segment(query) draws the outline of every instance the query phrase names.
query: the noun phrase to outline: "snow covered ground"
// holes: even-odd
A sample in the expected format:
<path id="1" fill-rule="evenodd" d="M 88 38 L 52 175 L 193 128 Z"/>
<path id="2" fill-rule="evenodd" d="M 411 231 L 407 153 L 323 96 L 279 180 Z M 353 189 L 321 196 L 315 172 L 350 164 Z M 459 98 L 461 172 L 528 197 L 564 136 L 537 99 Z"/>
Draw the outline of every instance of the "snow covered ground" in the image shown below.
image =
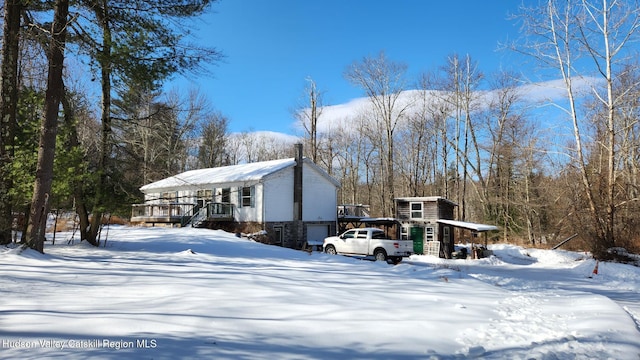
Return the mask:
<path id="1" fill-rule="evenodd" d="M 189 228 L 178 229 L 110 227 L 106 247 L 96 248 L 77 242 L 67 244 L 70 234 L 57 233 L 56 245 L 46 244 L 44 255 L 28 250 L 0 246 L 0 358 L 5 359 L 127 359 L 213 358 L 218 359 L 354 359 L 640 359 L 640 267 L 600 262 L 597 275 L 591 276 L 596 262 L 583 253 L 529 249 L 506 245 L 492 246 L 496 256 L 479 260 L 446 260 L 416 255 L 397 266 L 317 253 L 311 254 L 252 242 L 223 232 Z"/>

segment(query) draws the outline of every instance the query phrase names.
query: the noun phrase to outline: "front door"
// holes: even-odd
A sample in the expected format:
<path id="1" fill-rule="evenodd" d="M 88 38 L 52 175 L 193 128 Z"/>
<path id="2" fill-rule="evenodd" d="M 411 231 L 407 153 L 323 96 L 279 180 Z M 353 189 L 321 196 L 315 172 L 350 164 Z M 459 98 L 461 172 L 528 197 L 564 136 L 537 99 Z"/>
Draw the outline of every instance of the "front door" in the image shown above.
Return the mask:
<path id="1" fill-rule="evenodd" d="M 423 254 L 424 252 L 423 248 L 424 242 L 424 229 L 421 227 L 411 227 L 410 230 L 410 239 L 413 240 L 413 250 L 415 254 Z"/>
<path id="2" fill-rule="evenodd" d="M 209 190 L 204 189 L 200 190 L 197 190 L 196 195 L 196 207 L 194 210 L 194 214 L 195 214 L 207 206 L 208 203 L 212 201 L 212 197 L 213 193 L 212 190 Z"/>

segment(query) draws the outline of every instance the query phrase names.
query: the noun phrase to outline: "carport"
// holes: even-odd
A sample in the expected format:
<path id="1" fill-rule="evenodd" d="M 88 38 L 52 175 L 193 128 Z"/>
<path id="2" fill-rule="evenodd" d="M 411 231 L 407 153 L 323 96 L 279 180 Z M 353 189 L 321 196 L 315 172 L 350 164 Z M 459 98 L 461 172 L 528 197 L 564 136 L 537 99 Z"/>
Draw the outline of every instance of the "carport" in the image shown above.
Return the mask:
<path id="1" fill-rule="evenodd" d="M 472 232 L 472 234 L 484 234 L 484 247 L 487 248 L 487 231 L 493 231 L 498 230 L 498 227 L 493 225 L 484 224 L 468 222 L 452 220 L 439 219 L 437 222 L 438 223 L 451 226 L 457 228 L 468 230 Z M 474 247 L 474 236 L 472 236 L 471 244 L 472 250 Z M 473 251 L 474 258 L 482 257 Z"/>

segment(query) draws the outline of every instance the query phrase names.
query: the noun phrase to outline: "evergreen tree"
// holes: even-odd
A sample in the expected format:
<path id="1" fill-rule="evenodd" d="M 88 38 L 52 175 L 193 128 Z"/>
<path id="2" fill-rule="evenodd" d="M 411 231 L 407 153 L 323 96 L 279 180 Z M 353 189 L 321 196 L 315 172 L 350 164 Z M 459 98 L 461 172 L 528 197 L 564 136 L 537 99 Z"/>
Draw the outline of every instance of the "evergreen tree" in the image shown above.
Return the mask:
<path id="1" fill-rule="evenodd" d="M 112 157 L 115 152 L 112 104 L 112 85 L 131 83 L 140 85 L 147 89 L 156 89 L 172 74 L 196 70 L 202 61 L 215 61 L 221 57 L 214 49 L 193 46 L 186 41 L 189 32 L 182 23 L 185 19 L 202 14 L 212 2 L 211 0 L 113 0 L 83 0 L 78 4 L 83 10 L 84 17 L 75 28 L 80 47 L 91 59 L 100 82 L 102 95 L 101 116 L 100 157 L 97 170 L 98 178 L 95 187 L 96 198 L 92 209 L 82 206 L 93 213 L 91 226 L 81 230 L 81 239 L 98 246 L 97 236 L 103 213 L 109 211 L 108 200 L 111 195 L 107 190 L 114 187 L 117 182 L 115 162 Z M 79 213 L 80 218 L 89 218 L 89 213 Z M 75 199 L 80 203 L 86 204 L 89 199 Z"/>

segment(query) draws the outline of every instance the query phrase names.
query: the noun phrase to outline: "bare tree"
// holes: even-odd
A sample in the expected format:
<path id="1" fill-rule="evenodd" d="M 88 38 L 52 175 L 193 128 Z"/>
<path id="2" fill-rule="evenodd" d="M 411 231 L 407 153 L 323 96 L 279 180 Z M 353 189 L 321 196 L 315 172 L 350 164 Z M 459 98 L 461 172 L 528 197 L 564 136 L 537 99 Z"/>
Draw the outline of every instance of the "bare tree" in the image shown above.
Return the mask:
<path id="1" fill-rule="evenodd" d="M 381 141 L 378 145 L 380 150 L 382 170 L 380 174 L 383 181 L 384 195 L 382 203 L 382 215 L 385 216 L 394 213 L 395 183 L 394 158 L 395 132 L 398 124 L 409 104 L 401 100 L 401 94 L 405 87 L 405 74 L 407 68 L 406 64 L 390 61 L 382 51 L 377 57 L 366 57 L 359 62 L 355 62 L 346 69 L 344 75 L 347 80 L 363 89 L 371 104 L 374 116 L 371 120 L 375 123 L 376 131 L 381 131 Z"/>
<path id="2" fill-rule="evenodd" d="M 622 224 L 623 230 L 621 237 L 627 244 L 621 242 L 620 246 L 629 246 L 632 241 L 639 240 L 640 228 L 640 218 L 636 215 L 640 214 L 640 202 L 636 199 L 640 198 L 640 150 L 640 119 L 638 114 L 640 110 L 640 90 L 638 86 L 640 82 L 640 65 L 634 61 L 624 67 L 621 72 L 622 76 L 619 76 L 617 80 L 620 84 L 616 89 L 631 89 L 621 94 L 619 104 L 616 108 L 620 125 L 618 148 L 620 175 L 618 193 L 622 200 L 619 204 L 623 210 L 619 212 L 618 221 Z"/>
<path id="3" fill-rule="evenodd" d="M 436 131 L 437 125 L 437 119 L 431 111 L 434 100 L 430 91 L 425 90 L 415 92 L 414 110 L 400 129 L 400 140 L 398 150 L 399 158 L 404 160 L 397 164 L 398 171 L 401 175 L 403 180 L 403 194 L 414 196 L 425 196 L 431 194 L 427 188 L 428 184 L 434 182 L 433 170 L 436 166 L 437 152 L 439 141 Z"/>
<path id="4" fill-rule="evenodd" d="M 340 126 L 326 133 L 322 149 L 323 158 L 327 159 L 326 164 L 330 166 L 331 172 L 340 176 L 342 186 L 340 192 L 341 203 L 359 204 L 363 195 L 360 190 L 363 179 L 361 174 L 365 173 L 366 162 L 362 159 L 366 159 L 367 138 L 358 132 L 351 129 Z M 345 122 L 356 128 L 361 129 L 365 120 L 361 117 L 357 116 Z M 369 178 L 365 178 L 365 183 Z"/>
<path id="5" fill-rule="evenodd" d="M 638 29 L 640 25 L 640 15 L 632 3 L 613 0 L 598 0 L 564 1 L 548 0 L 545 9 L 524 8 L 522 16 L 525 27 L 535 39 L 534 44 L 519 50 L 533 56 L 541 63 L 556 68 L 564 83 L 568 100 L 568 107 L 564 109 L 572 123 L 574 142 L 574 158 L 580 173 L 580 181 L 590 219 L 589 229 L 594 240 L 591 244 L 594 255 L 599 257 L 606 256 L 606 249 L 616 245 L 616 210 L 623 204 L 628 204 L 628 199 L 621 201 L 616 199 L 619 162 L 617 136 L 622 130 L 616 109 L 621 100 L 621 96 L 631 89 L 616 89 L 620 66 L 625 60 L 633 43 L 638 39 Z M 586 121 L 581 117 L 578 107 L 579 99 L 574 86 L 578 76 L 592 74 L 599 77 L 601 86 L 593 88 L 593 92 L 606 114 L 594 126 L 604 131 L 600 141 L 600 148 L 606 155 L 606 162 L 601 173 L 592 173 L 588 148 L 584 143 Z M 603 184 L 604 196 L 600 196 L 596 188 L 597 183 Z M 577 60 L 583 56 L 589 58 L 591 62 Z"/>
<path id="6" fill-rule="evenodd" d="M 491 91 L 486 100 L 486 105 L 484 131 L 487 135 L 487 139 L 484 145 L 488 152 L 485 164 L 486 171 L 476 169 L 477 179 L 476 184 L 478 199 L 481 205 L 482 216 L 495 220 L 502 225 L 504 240 L 521 226 L 520 217 L 516 218 L 514 214 L 517 204 L 522 204 L 523 200 L 516 195 L 517 185 L 522 181 L 527 182 L 529 168 L 518 164 L 530 158 L 528 151 L 532 151 L 525 140 L 530 136 L 530 131 L 524 115 L 520 109 L 522 101 L 518 87 L 519 81 L 516 74 L 502 72 L 495 75 L 492 79 L 490 87 Z"/>
<path id="7" fill-rule="evenodd" d="M 229 165 L 226 150 L 227 129 L 228 119 L 220 113 L 216 112 L 207 117 L 201 126 L 200 141 L 198 153 L 198 160 L 199 167 L 205 168 L 216 167 L 225 165 Z"/>
<path id="8" fill-rule="evenodd" d="M 454 196 L 459 205 L 457 209 L 458 213 L 458 219 L 462 220 L 466 218 L 468 186 L 472 175 L 468 172 L 475 170 L 476 177 L 480 171 L 480 155 L 473 116 L 478 110 L 480 99 L 477 90 L 484 76 L 478 69 L 476 64 L 468 54 L 462 59 L 456 54 L 448 56 L 446 65 L 441 68 L 441 74 L 430 82 L 437 86 L 440 92 L 436 93 L 447 106 L 440 106 L 441 116 L 445 122 L 438 130 L 441 131 L 443 141 L 447 142 L 449 147 L 444 146 L 442 152 L 445 157 L 443 168 L 443 173 L 447 182 L 446 193 L 450 196 Z M 454 159 L 448 159 L 448 147 L 452 150 Z M 451 188 L 448 184 L 450 178 L 453 183 Z"/>
<path id="9" fill-rule="evenodd" d="M 229 165 L 235 165 L 239 164 L 244 161 L 243 147 L 242 140 L 242 136 L 247 133 L 233 133 L 228 136 L 226 143 L 226 150 L 228 157 L 228 161 Z"/>
<path id="10" fill-rule="evenodd" d="M 190 158 L 197 156 L 197 148 L 194 140 L 201 135 L 196 129 L 211 120 L 211 116 L 215 113 L 206 97 L 197 89 L 190 89 L 186 95 L 182 95 L 177 91 L 173 91 L 168 94 L 164 111 L 160 111 L 159 114 L 162 118 L 161 122 L 165 124 L 165 130 L 159 133 L 163 150 L 168 154 L 166 168 L 168 176 L 177 173 L 189 170 Z"/>
<path id="11" fill-rule="evenodd" d="M 304 128 L 308 146 L 307 145 L 306 150 L 310 155 L 311 158 L 314 163 L 319 163 L 319 155 L 318 122 L 321 115 L 323 107 L 322 98 L 322 92 L 319 91 L 315 82 L 312 78 L 306 78 L 308 83 L 305 89 L 304 105 L 301 105 L 300 108 L 295 111 L 295 116 Z"/>
<path id="12" fill-rule="evenodd" d="M 253 131 L 242 131 L 244 132 L 230 134 L 227 140 L 229 156 L 229 164 L 233 165 L 243 163 L 249 163 L 279 159 L 290 157 L 293 144 L 299 139 L 291 137 L 284 137 L 280 133 Z"/>
<path id="13" fill-rule="evenodd" d="M 446 89 L 446 80 L 436 72 L 429 72 L 421 75 L 418 80 L 418 87 L 421 95 L 420 100 L 417 101 L 420 111 L 427 116 L 433 119 L 430 140 L 435 148 L 434 153 L 432 173 L 432 177 L 434 182 L 434 188 L 433 193 L 449 198 L 451 196 L 450 189 L 449 173 L 450 155 L 452 151 L 451 141 L 449 139 L 450 130 L 448 121 L 452 112 L 452 107 L 450 99 L 451 95 Z"/>
<path id="14" fill-rule="evenodd" d="M 197 142 L 199 135 L 196 130 L 199 124 L 205 123 L 211 114 L 207 99 L 196 89 L 184 94 L 173 90 L 164 98 L 161 93 L 144 89 L 140 86 L 130 86 L 119 94 L 119 99 L 114 101 L 113 122 L 113 141 L 117 152 L 114 156 L 119 160 L 113 171 L 123 172 L 134 184 L 135 194 L 140 186 L 189 169 L 197 166 Z"/>

